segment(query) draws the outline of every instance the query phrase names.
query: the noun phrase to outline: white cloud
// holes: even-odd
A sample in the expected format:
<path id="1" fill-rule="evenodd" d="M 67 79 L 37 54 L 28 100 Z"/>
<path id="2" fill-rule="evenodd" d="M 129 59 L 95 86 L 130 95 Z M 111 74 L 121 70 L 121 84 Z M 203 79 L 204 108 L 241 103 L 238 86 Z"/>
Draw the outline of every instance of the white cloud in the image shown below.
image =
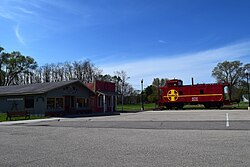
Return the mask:
<path id="1" fill-rule="evenodd" d="M 33 11 L 29 10 L 25 7 L 24 6 L 25 2 L 21 3 L 21 1 L 6 1 L 5 3 L 1 4 L 2 6 L 0 8 L 0 17 L 10 20 L 14 21 L 15 22 L 20 22 L 25 19 L 25 18 L 29 16 L 33 16 L 35 13 Z"/>
<path id="2" fill-rule="evenodd" d="M 163 43 L 166 44 L 167 42 L 163 40 L 158 40 L 159 43 Z"/>
<path id="3" fill-rule="evenodd" d="M 152 55 L 150 59 L 132 60 L 128 63 L 119 63 L 111 64 L 100 66 L 104 73 L 113 74 L 114 71 L 124 70 L 131 77 L 129 81 L 135 88 L 140 89 L 140 80 L 143 78 L 145 82 L 145 86 L 150 85 L 154 78 L 158 77 L 163 78 L 178 78 L 183 80 L 185 84 L 191 84 L 191 77 L 194 77 L 196 82 L 203 83 L 214 82 L 214 80 L 211 76 L 212 70 L 218 63 L 226 60 L 230 61 L 237 60 L 241 60 L 242 57 L 250 55 L 250 41 L 243 42 L 229 45 L 221 48 L 208 50 L 196 53 L 191 53 L 179 55 L 174 55 L 158 56 Z"/>
<path id="4" fill-rule="evenodd" d="M 0 9 L 0 17 L 7 19 L 12 19 L 12 14 L 9 12 L 5 12 L 5 11 L 1 6 Z"/>
<path id="5" fill-rule="evenodd" d="M 32 0 L 28 1 L 20 0 L 2 0 L 0 7 L 0 20 L 6 20 L 11 21 L 13 25 L 19 24 L 26 28 L 21 29 L 26 35 L 26 41 L 34 41 L 42 39 L 49 37 L 55 33 L 72 31 L 75 27 L 86 26 L 90 25 L 90 16 L 88 8 L 82 5 L 77 2 L 61 0 L 54 1 L 48 0 Z M 19 32 L 15 31 L 22 44 L 24 42 L 21 37 Z M 32 27 L 32 31 L 28 32 L 27 31 Z M 6 24 L 5 27 L 10 25 Z M 16 26 L 14 29 L 17 30 Z"/>
<path id="6" fill-rule="evenodd" d="M 14 7 L 23 13 L 26 14 L 30 15 L 34 15 L 35 13 L 33 11 L 25 9 L 26 8 L 20 7 Z"/>
<path id="7" fill-rule="evenodd" d="M 19 25 L 18 25 L 14 27 L 15 34 L 18 40 L 22 45 L 26 45 L 24 40 L 22 36 L 20 34 L 19 29 Z"/>

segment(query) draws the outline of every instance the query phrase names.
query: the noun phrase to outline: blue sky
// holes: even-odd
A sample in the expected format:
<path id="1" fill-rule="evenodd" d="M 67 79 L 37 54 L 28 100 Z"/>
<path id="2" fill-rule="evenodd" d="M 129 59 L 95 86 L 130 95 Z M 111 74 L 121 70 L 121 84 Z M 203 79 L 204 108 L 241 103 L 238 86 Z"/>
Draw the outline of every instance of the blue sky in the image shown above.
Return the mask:
<path id="1" fill-rule="evenodd" d="M 107 73 L 113 75 L 114 71 L 125 70 L 130 77 L 129 81 L 135 88 L 140 89 L 140 81 L 143 77 L 146 86 L 152 83 L 154 77 L 167 78 L 182 78 L 185 84 L 190 84 L 192 76 L 199 83 L 205 83 L 216 82 L 211 76 L 211 72 L 218 62 L 239 60 L 245 64 L 250 62 L 250 1 L 246 0 L 128 0 L 8 0 L 1 0 L 0 11 L 0 46 L 4 47 L 6 52 L 19 51 L 24 55 L 33 56 L 40 66 L 49 63 L 56 63 L 60 62 L 90 59 L 97 67 L 103 70 L 103 74 Z"/>

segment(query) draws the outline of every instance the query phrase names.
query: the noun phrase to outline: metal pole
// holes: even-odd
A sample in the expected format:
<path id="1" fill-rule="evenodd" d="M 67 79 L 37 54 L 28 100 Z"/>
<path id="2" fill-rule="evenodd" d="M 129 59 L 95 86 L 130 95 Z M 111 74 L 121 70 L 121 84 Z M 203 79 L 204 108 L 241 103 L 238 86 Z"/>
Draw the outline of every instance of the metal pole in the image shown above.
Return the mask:
<path id="1" fill-rule="evenodd" d="M 124 104 L 123 99 L 124 101 L 123 89 L 124 85 L 124 81 L 122 81 L 122 91 L 121 89 L 122 93 L 122 113 L 124 109 Z"/>
<path id="2" fill-rule="evenodd" d="M 159 98 L 160 100 L 159 95 L 159 79 L 157 82 L 157 103 L 159 109 Z"/>
<path id="3" fill-rule="evenodd" d="M 143 111 L 144 110 L 143 97 L 143 78 L 141 81 L 141 110 Z"/>

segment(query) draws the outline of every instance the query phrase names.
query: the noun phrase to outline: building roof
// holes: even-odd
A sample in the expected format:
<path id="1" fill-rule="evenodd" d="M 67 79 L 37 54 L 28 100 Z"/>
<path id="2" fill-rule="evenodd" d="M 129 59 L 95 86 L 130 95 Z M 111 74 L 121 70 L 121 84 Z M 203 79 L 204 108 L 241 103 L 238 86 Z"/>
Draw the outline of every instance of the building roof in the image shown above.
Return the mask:
<path id="1" fill-rule="evenodd" d="M 111 96 L 116 96 L 120 95 L 116 92 L 115 83 L 111 82 L 103 81 L 95 80 L 95 82 L 91 83 L 87 83 L 86 86 L 94 92 L 98 94 L 106 95 Z"/>
<path id="2" fill-rule="evenodd" d="M 0 96 L 13 95 L 20 95 L 37 94 L 42 94 L 58 88 L 69 85 L 74 83 L 78 83 L 82 84 L 85 88 L 92 92 L 92 90 L 91 90 L 87 87 L 81 82 L 78 80 L 68 80 L 70 81 L 55 82 L 39 83 L 23 85 L 18 85 L 4 86 L 0 86 Z"/>
<path id="3" fill-rule="evenodd" d="M 117 96 L 120 95 L 116 92 L 100 91 L 96 91 L 96 93 L 103 95 L 112 96 Z"/>

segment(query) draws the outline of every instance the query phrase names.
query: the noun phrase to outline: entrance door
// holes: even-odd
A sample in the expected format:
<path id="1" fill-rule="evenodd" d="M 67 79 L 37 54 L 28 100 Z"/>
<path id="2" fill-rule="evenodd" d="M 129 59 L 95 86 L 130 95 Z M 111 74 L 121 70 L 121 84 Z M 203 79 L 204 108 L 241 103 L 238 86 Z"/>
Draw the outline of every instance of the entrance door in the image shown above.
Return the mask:
<path id="1" fill-rule="evenodd" d="M 70 101 L 71 105 L 71 109 L 75 109 L 75 103 L 76 105 L 75 101 L 75 97 L 73 96 L 69 97 L 71 98 Z"/>
<path id="2" fill-rule="evenodd" d="M 65 106 L 64 107 L 65 113 L 69 113 L 70 109 L 70 103 L 71 99 L 70 96 L 65 96 Z"/>
<path id="3" fill-rule="evenodd" d="M 75 97 L 73 96 L 65 96 L 65 104 L 64 109 L 65 107 L 65 113 L 68 114 L 74 114 L 75 112 L 75 103 L 76 105 Z"/>

